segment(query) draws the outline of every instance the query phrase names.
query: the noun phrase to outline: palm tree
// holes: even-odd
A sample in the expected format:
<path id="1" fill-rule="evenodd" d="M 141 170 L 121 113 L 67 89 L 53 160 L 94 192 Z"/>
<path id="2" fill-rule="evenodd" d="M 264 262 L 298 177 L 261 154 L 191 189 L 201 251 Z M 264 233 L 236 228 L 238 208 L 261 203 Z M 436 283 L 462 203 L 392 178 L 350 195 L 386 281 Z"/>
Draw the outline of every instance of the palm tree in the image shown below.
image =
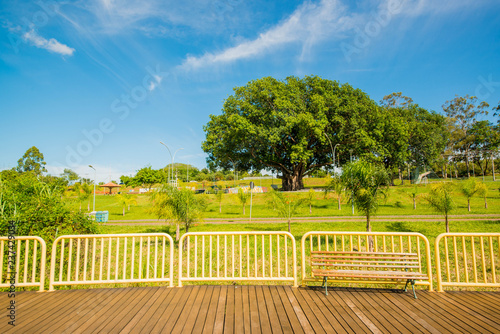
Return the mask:
<path id="1" fill-rule="evenodd" d="M 470 199 L 478 192 L 477 181 L 474 179 L 469 179 L 469 180 L 461 184 L 460 189 L 461 193 L 467 198 L 468 206 L 468 210 L 470 213 L 471 209 L 470 204 Z"/>
<path id="2" fill-rule="evenodd" d="M 341 180 L 345 186 L 347 191 L 351 193 L 350 202 L 354 201 L 354 206 L 366 215 L 366 228 L 367 232 L 371 232 L 371 225 L 370 220 L 371 216 L 375 214 L 378 209 L 380 200 L 386 197 L 386 193 L 388 189 L 389 178 L 386 170 L 382 167 L 374 165 L 364 160 L 359 160 L 344 166 Z"/>
<path id="3" fill-rule="evenodd" d="M 333 191 L 336 195 L 338 203 L 338 210 L 341 210 L 341 200 L 342 194 L 344 191 L 344 186 L 339 176 L 338 175 L 334 175 L 327 187 L 325 189 L 325 198 L 328 193 L 328 192 Z"/>
<path id="4" fill-rule="evenodd" d="M 246 192 L 240 187 L 238 187 L 238 191 L 237 196 L 238 199 L 242 205 L 243 209 L 243 215 L 245 215 L 245 208 L 246 202 L 247 202 L 250 195 Z"/>
<path id="5" fill-rule="evenodd" d="M 127 204 L 127 198 L 123 195 L 120 194 L 120 195 L 115 196 L 115 197 L 118 202 L 122 207 L 122 213 L 123 217 L 125 215 L 125 211 Z"/>
<path id="6" fill-rule="evenodd" d="M 268 197 L 270 198 L 269 204 L 273 209 L 277 211 L 278 215 L 282 218 L 287 220 L 288 226 L 288 232 L 291 232 L 291 220 L 298 211 L 300 206 L 304 203 L 304 198 L 293 198 L 285 196 L 283 193 L 271 189 L 268 193 Z"/>
<path id="7" fill-rule="evenodd" d="M 221 188 L 217 190 L 215 194 L 218 202 L 219 202 L 219 213 L 221 213 L 222 202 L 223 198 L 224 192 L 222 189 L 222 187 L 219 187 Z"/>
<path id="8" fill-rule="evenodd" d="M 309 207 L 309 214 L 313 213 L 312 212 L 312 204 L 314 200 L 316 193 L 314 190 L 314 189 L 311 188 L 307 193 L 305 200 L 305 201 Z"/>
<path id="9" fill-rule="evenodd" d="M 93 192 L 93 188 L 90 184 L 86 183 L 82 183 L 79 188 L 80 188 L 81 192 L 80 193 L 81 202 L 82 201 L 88 200 L 88 211 L 90 211 L 90 200 Z M 83 194 L 82 192 L 83 190 Z"/>
<path id="10" fill-rule="evenodd" d="M 436 184 L 431 185 L 431 191 L 424 197 L 427 202 L 438 212 L 444 215 L 445 219 L 446 228 L 446 232 L 449 233 L 449 227 L 448 216 L 451 211 L 455 208 L 455 204 L 452 197 L 454 196 L 452 194 L 453 186 L 451 183 L 441 182 Z"/>
<path id="11" fill-rule="evenodd" d="M 476 186 L 478 195 L 484 198 L 485 206 L 486 210 L 488 208 L 487 199 L 488 188 L 485 183 L 481 182 L 478 182 Z"/>

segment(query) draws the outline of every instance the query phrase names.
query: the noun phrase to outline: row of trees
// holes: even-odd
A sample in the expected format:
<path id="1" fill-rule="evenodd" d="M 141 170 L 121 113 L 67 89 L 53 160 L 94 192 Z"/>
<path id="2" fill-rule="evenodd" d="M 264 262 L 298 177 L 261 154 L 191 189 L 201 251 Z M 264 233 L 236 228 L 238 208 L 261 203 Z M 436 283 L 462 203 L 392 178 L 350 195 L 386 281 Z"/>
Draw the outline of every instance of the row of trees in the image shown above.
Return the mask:
<path id="1" fill-rule="evenodd" d="M 313 76 L 307 76 L 303 78 L 289 77 L 282 81 L 269 77 L 249 82 L 246 86 L 234 88 L 234 94 L 228 97 L 224 103 L 221 115 L 211 115 L 208 124 L 204 127 L 206 138 L 201 147 L 208 155 L 207 164 L 226 170 L 235 165 L 238 170 L 256 170 L 279 171 L 284 190 L 297 190 L 303 188 L 302 178 L 324 168 L 331 168 L 334 163 L 343 165 L 354 157 L 383 165 L 389 173 L 391 182 L 396 177 L 402 178 L 403 171 L 420 166 L 433 166 L 442 170 L 443 177 L 447 177 L 449 166 L 453 166 L 457 174 L 457 163 L 462 161 L 466 164 L 468 176 L 470 160 L 480 162 L 481 169 L 485 174 L 488 159 L 494 158 L 500 145 L 499 125 L 478 119 L 486 114 L 489 105 L 472 96 L 457 97 L 443 105 L 444 115 L 424 109 L 400 93 L 393 93 L 387 96 L 378 104 L 362 91 L 351 86 Z"/>

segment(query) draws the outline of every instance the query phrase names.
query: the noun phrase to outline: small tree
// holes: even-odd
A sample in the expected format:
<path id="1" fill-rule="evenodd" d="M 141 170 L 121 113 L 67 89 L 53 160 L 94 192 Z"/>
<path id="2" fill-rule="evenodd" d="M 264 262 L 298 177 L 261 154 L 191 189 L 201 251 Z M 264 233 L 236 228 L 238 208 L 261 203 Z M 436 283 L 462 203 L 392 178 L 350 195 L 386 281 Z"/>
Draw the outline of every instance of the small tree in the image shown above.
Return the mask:
<path id="1" fill-rule="evenodd" d="M 121 195 L 122 194 L 115 196 L 115 197 L 119 204 L 120 205 L 122 206 L 122 213 L 123 217 L 125 215 L 125 211 L 127 204 L 127 200 L 126 195 Z"/>
<path id="2" fill-rule="evenodd" d="M 278 214 L 281 218 L 286 219 L 288 224 L 288 232 L 291 232 L 291 220 L 295 215 L 298 211 L 300 207 L 304 202 L 304 198 L 293 198 L 285 196 L 283 193 L 273 190 L 268 192 L 269 204 Z"/>
<path id="3" fill-rule="evenodd" d="M 222 202 L 223 198 L 224 192 L 222 189 L 218 189 L 215 194 L 218 202 L 219 204 L 219 213 L 221 213 Z"/>
<path id="4" fill-rule="evenodd" d="M 159 189 L 155 190 L 154 201 L 152 209 L 159 219 L 166 219 L 170 220 L 176 224 L 176 241 L 179 241 L 180 237 L 179 224 L 184 223 L 186 232 L 187 234 L 193 222 L 202 220 L 207 203 L 204 196 L 197 196 L 190 190 L 185 188 L 180 190 L 169 185 L 162 185 Z"/>
<path id="5" fill-rule="evenodd" d="M 439 213 L 443 214 L 445 218 L 446 232 L 449 233 L 449 227 L 448 216 L 451 211 L 455 208 L 455 204 L 452 197 L 454 196 L 452 194 L 453 186 L 451 183 L 441 182 L 436 184 L 431 185 L 431 190 L 424 198 L 431 206 L 435 210 Z"/>
<path id="6" fill-rule="evenodd" d="M 389 177 L 386 171 L 383 167 L 373 165 L 365 160 L 359 160 L 355 162 L 347 164 L 343 169 L 341 179 L 346 188 L 352 195 L 350 201 L 354 201 L 354 206 L 366 215 L 366 228 L 367 232 L 371 232 L 371 225 L 370 220 L 371 216 L 375 214 L 378 208 L 380 200 L 386 197 L 386 192 L 388 188 L 389 181 Z"/>
<path id="7" fill-rule="evenodd" d="M 476 185 L 478 195 L 484 198 L 485 208 L 486 209 L 488 208 L 487 199 L 488 188 L 486 184 L 482 182 L 478 182 Z"/>
<path id="8" fill-rule="evenodd" d="M 416 201 L 417 197 L 419 197 L 418 187 L 416 185 L 412 190 L 406 193 L 413 201 L 413 209 L 416 210 Z"/>
<path id="9" fill-rule="evenodd" d="M 246 192 L 240 187 L 238 187 L 238 191 L 237 196 L 238 199 L 242 205 L 243 209 L 243 215 L 245 215 L 245 206 L 248 200 L 250 195 Z"/>
<path id="10" fill-rule="evenodd" d="M 344 186 L 341 181 L 340 176 L 336 175 L 331 179 L 331 180 L 327 187 L 325 189 L 325 196 L 331 191 L 335 193 L 337 198 L 338 204 L 338 210 L 341 210 L 341 200 L 342 194 L 344 190 Z"/>
<path id="11" fill-rule="evenodd" d="M 306 198 L 305 196 L 305 201 L 306 203 L 309 207 L 309 214 L 313 213 L 312 212 L 312 204 L 315 198 L 316 194 L 316 192 L 311 188 L 307 193 Z"/>
<path id="12" fill-rule="evenodd" d="M 461 184 L 460 189 L 461 193 L 467 198 L 468 205 L 468 209 L 469 213 L 471 211 L 470 200 L 478 191 L 479 190 L 477 186 L 478 184 L 476 180 L 474 179 L 470 179 L 465 182 Z"/>
<path id="13" fill-rule="evenodd" d="M 87 211 L 90 211 L 90 200 L 92 196 L 93 192 L 93 186 L 87 183 L 82 183 L 79 188 L 80 188 L 81 192 L 80 193 L 81 202 L 82 201 L 88 200 L 88 206 Z"/>

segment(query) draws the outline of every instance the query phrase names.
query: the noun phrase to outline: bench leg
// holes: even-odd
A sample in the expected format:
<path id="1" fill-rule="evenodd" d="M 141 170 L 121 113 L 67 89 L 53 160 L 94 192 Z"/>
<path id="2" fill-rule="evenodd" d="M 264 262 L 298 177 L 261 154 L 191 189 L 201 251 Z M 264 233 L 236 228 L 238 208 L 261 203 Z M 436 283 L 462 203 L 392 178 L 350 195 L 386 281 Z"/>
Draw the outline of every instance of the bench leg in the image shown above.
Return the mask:
<path id="1" fill-rule="evenodd" d="M 407 292 L 407 287 L 408 283 L 411 283 L 413 294 L 415 299 L 417 299 L 415 288 L 414 285 L 415 287 L 415 280 L 408 279 L 405 285 L 404 291 Z"/>
<path id="2" fill-rule="evenodd" d="M 327 288 L 327 278 L 328 277 L 324 276 L 323 281 L 323 285 L 322 285 L 325 289 L 325 295 L 328 295 Z"/>

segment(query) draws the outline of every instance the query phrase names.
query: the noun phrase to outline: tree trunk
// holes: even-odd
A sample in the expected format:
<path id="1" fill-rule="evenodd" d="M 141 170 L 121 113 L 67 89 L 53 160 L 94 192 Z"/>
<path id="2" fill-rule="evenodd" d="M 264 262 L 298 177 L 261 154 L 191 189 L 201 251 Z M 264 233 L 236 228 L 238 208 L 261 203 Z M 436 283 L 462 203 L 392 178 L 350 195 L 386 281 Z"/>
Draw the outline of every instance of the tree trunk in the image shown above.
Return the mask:
<path id="1" fill-rule="evenodd" d="M 219 209 L 219 213 L 221 213 L 221 202 L 218 204 L 220 204 Z"/>
<path id="2" fill-rule="evenodd" d="M 122 214 L 124 217 L 125 213 L 125 206 L 123 206 L 122 210 Z"/>
<path id="3" fill-rule="evenodd" d="M 245 215 L 245 205 L 243 205 L 243 215 Z"/>
<path id="4" fill-rule="evenodd" d="M 339 194 L 338 199 L 338 210 L 341 210 L 341 198 Z"/>
<path id="5" fill-rule="evenodd" d="M 496 181 L 495 174 L 494 158 L 493 153 L 491 158 L 492 162 L 492 171 L 493 181 Z"/>
<path id="6" fill-rule="evenodd" d="M 88 211 L 90 211 L 90 201 L 89 199 L 88 206 Z"/>
<path id="7" fill-rule="evenodd" d="M 416 200 L 417 199 L 413 198 L 413 209 L 416 210 Z"/>
<path id="8" fill-rule="evenodd" d="M 374 246 L 373 237 L 371 236 L 368 237 L 368 242 L 369 252 L 373 252 Z M 370 215 L 370 213 L 369 212 L 366 216 L 367 221 L 366 226 L 366 230 L 367 232 L 371 232 Z"/>
<path id="9" fill-rule="evenodd" d="M 309 210 L 310 208 L 309 212 L 311 215 L 312 211 L 312 207 L 311 209 L 312 204 L 309 204 Z"/>
<path id="10" fill-rule="evenodd" d="M 130 203 L 128 206 L 128 211 L 130 211 Z"/>
<path id="11" fill-rule="evenodd" d="M 183 244 L 183 248 L 185 252 L 187 249 L 187 244 L 188 238 L 185 238 Z M 189 226 L 187 223 L 186 225 L 186 232 L 187 234 L 189 230 Z"/>
<path id="12" fill-rule="evenodd" d="M 291 233 L 291 220 L 292 219 L 288 218 L 288 232 Z"/>
<path id="13" fill-rule="evenodd" d="M 466 165 L 468 178 L 470 178 L 470 174 L 469 163 L 468 155 L 465 162 L 466 162 Z"/>
<path id="14" fill-rule="evenodd" d="M 304 189 L 303 182 L 303 177 L 302 164 L 300 164 L 294 168 L 293 174 L 289 174 L 284 171 L 283 172 L 281 177 L 282 179 L 282 187 L 283 191 L 295 191 L 299 190 Z"/>
<path id="15" fill-rule="evenodd" d="M 446 229 L 446 233 L 449 233 L 450 230 L 449 229 L 448 215 L 446 213 L 445 215 L 445 219 Z"/>
<path id="16" fill-rule="evenodd" d="M 468 199 L 468 211 L 470 212 L 471 211 L 470 206 L 470 199 Z"/>
<path id="17" fill-rule="evenodd" d="M 487 203 L 487 199 L 485 195 L 484 199 L 485 201 L 485 209 L 489 208 L 488 207 Z"/>
<path id="18" fill-rule="evenodd" d="M 178 242 L 180 238 L 180 227 L 178 221 L 176 224 L 176 241 Z"/>

